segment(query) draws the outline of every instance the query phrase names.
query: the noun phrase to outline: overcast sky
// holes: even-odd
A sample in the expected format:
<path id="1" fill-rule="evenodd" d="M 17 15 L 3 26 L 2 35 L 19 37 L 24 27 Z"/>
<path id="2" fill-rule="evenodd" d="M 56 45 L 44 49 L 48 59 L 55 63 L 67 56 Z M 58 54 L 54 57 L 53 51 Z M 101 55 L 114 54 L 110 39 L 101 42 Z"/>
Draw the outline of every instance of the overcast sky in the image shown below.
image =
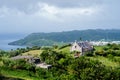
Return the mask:
<path id="1" fill-rule="evenodd" d="M 66 31 L 75 30 L 94 29 L 120 29 L 120 0 L 0 0 L 0 33 L 24 33 L 43 32 L 49 32 Z"/>

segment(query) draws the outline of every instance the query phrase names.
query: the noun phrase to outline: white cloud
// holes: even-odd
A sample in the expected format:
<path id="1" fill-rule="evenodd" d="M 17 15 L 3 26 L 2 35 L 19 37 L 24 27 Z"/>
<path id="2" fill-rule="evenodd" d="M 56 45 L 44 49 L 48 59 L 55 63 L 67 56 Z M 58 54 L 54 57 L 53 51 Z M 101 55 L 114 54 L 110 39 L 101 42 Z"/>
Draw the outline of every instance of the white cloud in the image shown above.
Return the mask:
<path id="1" fill-rule="evenodd" d="M 61 8 L 56 6 L 50 5 L 46 3 L 39 3 L 36 5 L 38 8 L 38 10 L 33 13 L 33 15 L 47 18 L 48 19 L 57 21 L 55 20 L 58 20 L 59 21 L 67 19 L 73 19 L 77 17 L 84 17 L 93 16 L 98 13 L 100 13 L 98 12 L 102 9 L 100 9 L 96 6 L 86 7 L 80 7 L 66 8 Z"/>
<path id="2" fill-rule="evenodd" d="M 0 15 L 1 17 L 14 16 L 21 16 L 25 14 L 24 12 L 20 11 L 17 9 L 13 8 L 9 8 L 5 6 L 2 6 L 0 9 Z"/>
<path id="3" fill-rule="evenodd" d="M 82 0 L 84 2 L 81 2 L 81 0 L 71 0 L 72 1 L 66 0 L 57 2 L 57 0 L 47 0 L 40 2 L 41 0 L 38 0 L 34 2 L 33 0 L 30 0 L 30 2 L 27 0 L 20 0 L 20 2 L 14 0 L 13 2 L 6 0 L 8 1 L 3 1 L 7 3 L 0 4 L 0 27 L 4 27 L 0 29 L 0 33 L 2 30 L 3 32 L 6 31 L 6 32 L 13 31 L 13 28 L 17 33 L 18 31 L 23 32 L 38 32 L 42 31 L 43 32 L 59 31 L 70 30 L 79 29 L 98 28 L 105 28 L 106 24 L 108 27 L 107 27 L 108 29 L 110 25 L 112 27 L 118 25 L 119 25 L 119 14 L 120 12 L 118 8 L 119 8 L 119 3 L 117 6 L 115 2 L 114 1 L 109 3 L 109 1 L 107 2 L 101 3 L 100 4 L 98 0 L 95 0 L 96 2 L 93 0 Z M 15 4 L 12 3 L 15 1 Z M 68 2 L 70 3 L 72 4 L 68 4 Z M 99 26 L 101 27 L 96 27 Z M 77 2 L 78 1 L 80 2 Z M 114 5 L 113 4 L 114 2 Z"/>
<path id="4" fill-rule="evenodd" d="M 83 7 L 76 7 L 66 8 L 62 8 L 57 6 L 46 4 L 48 3 L 42 3 L 40 2 L 31 6 L 27 6 L 29 7 L 25 10 L 27 11 L 22 11 L 16 8 L 9 8 L 5 6 L 1 7 L 0 10 L 0 17 L 11 16 L 16 16 L 20 17 L 18 16 L 25 17 L 25 16 L 29 17 L 27 16 L 32 17 L 30 16 L 35 17 L 44 18 L 48 20 L 56 21 L 60 21 L 71 20 L 78 18 L 80 19 L 90 17 L 88 16 L 93 16 L 97 14 L 98 12 L 99 14 L 100 8 L 96 7 L 98 6 Z"/>

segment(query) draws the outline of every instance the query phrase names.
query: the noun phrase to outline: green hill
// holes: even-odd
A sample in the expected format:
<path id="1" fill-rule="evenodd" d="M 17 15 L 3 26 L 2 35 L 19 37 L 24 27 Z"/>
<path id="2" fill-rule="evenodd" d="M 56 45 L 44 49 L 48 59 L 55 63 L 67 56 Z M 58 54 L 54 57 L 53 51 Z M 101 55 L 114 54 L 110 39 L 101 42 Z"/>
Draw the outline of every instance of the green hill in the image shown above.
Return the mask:
<path id="1" fill-rule="evenodd" d="M 73 31 L 59 32 L 43 33 L 33 33 L 27 36 L 23 39 L 20 39 L 20 40 L 9 43 L 9 45 L 22 45 L 37 46 L 49 46 L 55 44 L 59 44 L 65 42 L 63 43 L 69 42 L 73 42 L 75 40 L 80 40 L 81 37 L 83 41 L 84 40 L 96 40 L 94 41 L 103 39 L 108 40 L 112 40 L 110 41 L 115 40 L 120 40 L 119 34 L 120 36 L 120 30 L 113 30 L 115 29 L 111 30 L 106 30 L 98 29 L 94 30 L 90 29 L 88 30 L 75 30 Z"/>

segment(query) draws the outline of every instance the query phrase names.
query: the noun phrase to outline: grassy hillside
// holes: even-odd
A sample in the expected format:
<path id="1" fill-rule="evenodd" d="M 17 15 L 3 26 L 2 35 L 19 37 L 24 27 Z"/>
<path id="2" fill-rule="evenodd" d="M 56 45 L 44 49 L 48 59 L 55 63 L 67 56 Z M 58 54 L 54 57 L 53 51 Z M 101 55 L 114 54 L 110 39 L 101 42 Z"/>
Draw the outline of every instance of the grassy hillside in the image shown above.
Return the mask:
<path id="1" fill-rule="evenodd" d="M 96 56 L 98 57 L 88 57 L 93 60 L 97 60 L 101 62 L 103 64 L 108 67 L 113 67 L 111 68 L 119 67 L 120 65 L 118 62 L 111 61 L 109 58 L 101 56 Z M 119 56 L 119 58 L 120 58 L 120 57 Z"/>
<path id="2" fill-rule="evenodd" d="M 119 67 L 120 65 L 119 63 L 111 60 L 107 57 L 99 56 L 93 57 L 95 56 L 91 57 L 86 57 L 89 58 L 92 60 L 97 60 L 103 64 L 108 67 L 113 67 L 111 68 Z M 60 50 L 61 51 L 65 53 L 70 53 L 70 47 L 66 47 Z M 102 50 L 103 46 L 95 46 L 96 51 L 98 51 Z M 120 59 L 120 57 L 116 57 L 114 58 Z M 104 45 L 104 47 L 105 47 L 105 46 Z"/>
<path id="3" fill-rule="evenodd" d="M 33 33 L 27 36 L 23 39 L 20 39 L 20 40 L 9 43 L 9 45 L 21 45 L 36 46 L 49 46 L 55 44 L 62 44 L 63 42 L 67 43 L 65 42 L 73 42 L 75 40 L 80 40 L 81 37 L 83 41 L 84 40 L 99 40 L 103 39 L 112 40 L 120 40 L 119 34 L 120 36 L 120 30 L 102 30 L 98 29 L 96 30 L 86 30 L 76 31 L 78 30 L 74 31 L 60 32 L 44 33 Z"/>
<path id="4" fill-rule="evenodd" d="M 117 62 L 111 60 L 107 57 L 101 56 L 95 56 L 91 57 L 86 57 L 92 60 L 97 60 L 103 64 L 108 67 L 110 67 L 114 68 L 120 66 L 120 64 Z M 40 56 L 40 54 L 41 54 L 43 50 L 34 50 L 24 53 L 21 54 L 23 55 L 31 55 L 37 57 L 35 56 Z M 73 54 L 70 54 L 70 46 L 67 46 L 67 47 L 60 49 L 59 48 L 55 49 L 54 50 L 58 52 L 62 52 L 61 51 L 65 54 L 72 55 L 73 57 Z M 102 50 L 103 47 L 106 47 L 104 46 L 95 46 L 96 51 L 98 51 Z M 120 57 L 116 57 L 114 58 L 120 59 Z"/>
<path id="5" fill-rule="evenodd" d="M 21 54 L 24 55 L 30 55 L 36 57 L 38 57 L 42 52 L 42 50 L 34 50 L 27 52 Z"/>
<path id="6" fill-rule="evenodd" d="M 91 79 L 93 80 L 99 79 L 99 76 L 103 76 L 101 78 L 101 80 L 111 78 L 108 80 L 117 80 L 119 77 L 120 72 L 119 74 L 120 68 L 119 70 L 120 62 L 120 56 L 109 56 L 109 55 L 105 57 L 106 56 L 93 55 L 95 56 L 87 56 L 78 58 L 74 58 L 73 56 L 74 55 L 70 53 L 70 46 L 69 45 L 65 45 L 63 46 L 44 47 L 37 50 L 32 50 L 32 49 L 27 52 L 25 52 L 19 55 L 31 55 L 37 57 L 41 57 L 41 61 L 43 56 L 44 59 L 45 57 L 46 63 L 47 61 L 50 63 L 47 63 L 53 65 L 51 69 L 47 69 L 37 68 L 33 65 L 27 64 L 26 62 L 19 60 L 21 61 L 8 61 L 10 60 L 9 58 L 4 56 L 2 57 L 0 57 L 0 77 L 2 76 L 6 78 L 14 79 L 14 78 L 25 80 L 72 80 L 76 78 L 76 80 L 78 80 L 80 75 L 81 80 L 84 80 L 84 78 L 93 78 Z M 100 51 L 104 49 L 104 47 L 109 47 L 107 46 L 95 46 L 95 51 Z M 113 47 L 108 48 L 110 49 L 116 49 L 115 46 Z M 74 76 L 74 77 L 71 75 L 76 75 L 77 77 Z M 42 56 L 39 54 L 45 54 Z M 106 78 L 106 74 L 107 76 L 109 78 Z M 71 79 L 68 78 L 71 77 Z M 97 74 L 98 76 L 95 75 Z M 85 79 L 87 80 L 89 79 Z M 78 73 L 80 74 L 77 74 Z M 81 74 L 82 73 L 84 74 Z"/>
<path id="7" fill-rule="evenodd" d="M 17 78 L 17 79 L 6 79 L 6 80 L 39 80 L 39 78 L 36 78 L 37 77 L 31 76 L 29 75 L 29 71 L 25 71 L 25 70 L 10 70 L 10 69 L 3 68 L 1 69 L 1 74 L 4 74 L 5 77 L 10 77 L 10 78 Z M 18 79 L 19 78 L 19 79 Z"/>

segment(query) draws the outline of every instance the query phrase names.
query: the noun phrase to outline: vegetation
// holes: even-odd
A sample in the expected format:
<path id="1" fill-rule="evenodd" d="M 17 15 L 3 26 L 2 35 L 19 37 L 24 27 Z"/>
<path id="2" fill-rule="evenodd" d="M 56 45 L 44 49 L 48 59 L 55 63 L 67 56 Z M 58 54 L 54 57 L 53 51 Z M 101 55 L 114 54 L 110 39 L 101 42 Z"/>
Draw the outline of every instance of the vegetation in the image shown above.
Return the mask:
<path id="1" fill-rule="evenodd" d="M 30 50 L 30 51 L 20 54 L 25 56 L 30 55 L 34 57 L 38 57 L 42 52 L 42 50 Z"/>
<path id="2" fill-rule="evenodd" d="M 120 56 L 120 45 L 113 44 L 109 44 L 105 46 L 104 46 L 100 48 L 99 46 L 99 48 L 97 47 L 98 50 L 95 51 L 95 55 L 105 56 L 106 57 L 111 55 L 114 56 Z"/>
<path id="3" fill-rule="evenodd" d="M 30 55 L 28 54 L 33 55 L 31 53 L 35 52 L 35 53 L 37 55 L 39 54 L 37 53 L 36 52 L 41 51 L 40 50 L 41 47 L 35 46 L 31 47 L 21 48 L 18 48 L 15 50 L 10 49 L 12 50 L 10 51 L 8 51 L 0 50 L 0 57 L 4 57 L 2 56 L 7 57 L 13 57 L 19 55 L 27 55 L 27 54 Z M 23 54 L 24 52 L 25 54 Z"/>
<path id="4" fill-rule="evenodd" d="M 8 78 L 15 78 L 29 80 L 120 80 L 120 54 L 119 56 L 120 45 L 113 44 L 109 44 L 105 46 L 95 46 L 95 50 L 94 51 L 89 53 L 88 51 L 85 56 L 77 57 L 79 58 L 74 58 L 73 55 L 75 53 L 70 53 L 69 48 L 70 50 L 70 45 L 66 45 L 60 46 L 55 45 L 52 47 L 45 47 L 41 48 L 35 47 L 22 49 L 23 50 L 28 51 L 24 53 L 24 51 L 18 55 L 28 55 L 28 53 L 28 52 L 30 53 L 29 55 L 36 55 L 36 54 L 33 53 L 36 51 L 41 51 L 37 55 L 43 62 L 45 62 L 52 65 L 52 68 L 48 69 L 44 69 L 35 67 L 35 65 L 27 62 L 27 61 L 23 59 L 19 60 L 12 60 L 8 57 L 7 56 L 14 53 L 11 53 L 15 51 L 10 52 L 2 51 L 1 50 L 0 57 L 0 77 L 1 79 Z M 17 49 L 18 51 L 18 53 L 21 49 Z M 108 52 L 111 51 L 113 52 Z"/>
<path id="5" fill-rule="evenodd" d="M 50 46 L 56 44 L 61 44 L 65 43 L 72 42 L 75 40 L 82 40 L 80 39 L 85 40 L 98 40 L 105 39 L 109 40 L 107 39 L 112 40 L 120 40 L 119 33 L 120 35 L 120 30 L 102 30 L 98 29 L 96 30 L 87 30 L 77 31 L 77 30 L 75 31 L 61 32 L 45 33 L 33 33 L 29 35 L 23 39 L 21 39 L 17 41 L 9 43 L 9 45 L 20 45 L 35 46 Z"/>

